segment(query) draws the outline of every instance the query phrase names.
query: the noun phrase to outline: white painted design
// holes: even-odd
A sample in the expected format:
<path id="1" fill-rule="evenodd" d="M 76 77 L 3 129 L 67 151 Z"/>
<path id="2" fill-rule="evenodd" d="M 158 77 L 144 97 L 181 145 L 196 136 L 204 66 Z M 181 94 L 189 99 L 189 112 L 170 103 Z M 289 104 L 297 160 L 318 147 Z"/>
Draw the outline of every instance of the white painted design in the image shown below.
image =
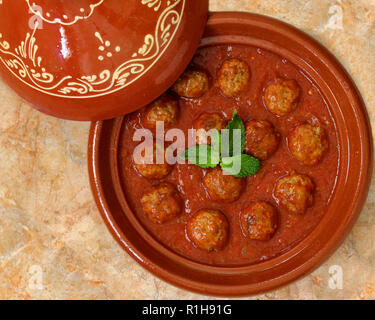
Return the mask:
<path id="1" fill-rule="evenodd" d="M 53 24 L 72 25 L 76 23 L 81 20 L 90 18 L 94 12 L 95 8 L 102 4 L 105 0 L 92 0 L 92 2 L 88 7 L 87 12 L 88 10 L 88 13 L 83 15 L 78 15 L 70 18 L 65 14 L 62 16 L 64 20 L 64 21 L 60 18 L 56 18 L 52 19 L 50 13 L 48 12 L 44 15 L 42 11 L 38 10 L 35 10 L 35 3 L 30 4 L 30 0 L 26 0 L 28 6 L 31 13 L 32 13 L 36 16 L 40 17 L 45 22 Z M 81 13 L 85 13 L 86 9 L 82 8 L 80 10 Z"/>
<path id="2" fill-rule="evenodd" d="M 146 5 L 151 8 L 154 8 L 155 11 L 158 11 L 160 9 L 162 2 L 162 0 L 142 0 L 142 4 Z"/>
<path id="3" fill-rule="evenodd" d="M 38 27 L 38 23 L 36 23 L 32 34 L 27 33 L 25 39 L 18 47 L 14 49 L 14 53 L 9 51 L 10 47 L 8 41 L 0 42 L 0 53 L 5 54 L 11 58 L 4 59 L 0 55 L 0 59 L 8 69 L 10 71 L 18 78 L 22 81 L 38 90 L 42 89 L 46 91 L 50 91 L 57 88 L 66 80 L 72 78 L 69 76 L 65 77 L 57 83 L 50 86 L 47 85 L 54 83 L 54 77 L 50 72 L 49 74 L 43 66 L 42 68 L 42 57 L 37 55 L 38 49 L 34 35 L 36 30 Z M 26 82 L 28 79 L 30 83 Z"/>
<path id="4" fill-rule="evenodd" d="M 99 61 L 103 61 L 105 57 L 111 58 L 115 52 L 116 53 L 118 53 L 121 51 L 121 47 L 120 46 L 116 46 L 114 49 L 114 53 L 111 50 L 111 42 L 107 40 L 108 41 L 104 41 L 100 33 L 99 32 L 95 32 L 95 37 L 97 37 L 100 43 L 100 45 L 97 49 L 101 52 L 98 58 Z"/>

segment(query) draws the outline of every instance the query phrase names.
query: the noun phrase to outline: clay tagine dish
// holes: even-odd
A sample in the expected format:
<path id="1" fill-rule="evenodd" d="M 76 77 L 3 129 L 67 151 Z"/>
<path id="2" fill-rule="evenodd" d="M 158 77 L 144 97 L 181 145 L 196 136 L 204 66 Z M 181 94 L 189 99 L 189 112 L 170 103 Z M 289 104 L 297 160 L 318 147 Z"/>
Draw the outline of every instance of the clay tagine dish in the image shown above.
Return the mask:
<path id="1" fill-rule="evenodd" d="M 14 91 L 35 108 L 52 116 L 73 120 L 101 120 L 123 115 L 139 108 L 154 100 L 174 82 L 183 71 L 189 62 L 200 41 L 207 18 L 208 0 L 191 1 L 187 0 L 67 0 L 1 0 L 0 5 L 0 76 Z"/>
<path id="2" fill-rule="evenodd" d="M 333 56 L 323 47 L 304 33 L 280 21 L 257 15 L 241 13 L 214 13 L 210 17 L 200 46 L 186 70 L 167 92 L 146 107 L 120 118 L 92 123 L 89 147 L 90 179 L 96 202 L 109 229 L 124 249 L 143 266 L 157 276 L 177 286 L 205 294 L 224 296 L 250 295 L 279 287 L 304 275 L 318 266 L 339 246 L 357 219 L 367 195 L 372 168 L 372 142 L 368 119 L 361 97 L 349 76 Z M 176 141 L 170 138 L 162 143 L 157 139 L 152 142 L 151 163 L 139 163 L 134 155 L 143 140 L 134 138 L 139 129 L 145 129 L 154 134 L 157 130 L 157 121 L 162 121 L 166 130 L 173 129 L 187 137 L 190 129 L 212 129 L 213 135 L 197 134 L 194 139 L 183 139 L 186 149 L 181 163 L 155 162 L 158 153 L 164 160 L 174 155 L 167 150 Z M 222 128 L 233 134 L 238 128 L 237 151 L 229 142 L 229 152 L 225 155 L 214 152 L 223 143 Z M 228 163 L 235 158 L 241 160 L 241 170 L 235 171 Z M 200 162 L 196 155 L 206 151 L 206 162 Z"/>

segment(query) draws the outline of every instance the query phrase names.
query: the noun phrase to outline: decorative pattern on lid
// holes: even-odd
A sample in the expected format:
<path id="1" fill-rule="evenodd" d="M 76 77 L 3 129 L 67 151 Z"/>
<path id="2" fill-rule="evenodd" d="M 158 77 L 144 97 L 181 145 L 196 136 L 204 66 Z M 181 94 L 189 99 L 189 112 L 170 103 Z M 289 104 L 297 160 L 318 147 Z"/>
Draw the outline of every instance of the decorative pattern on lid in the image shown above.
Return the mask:
<path id="1" fill-rule="evenodd" d="M 87 3 L 80 4 L 79 1 L 68 1 L 63 5 L 67 6 L 64 12 L 56 12 L 56 3 L 54 2 L 47 3 L 46 1 L 40 0 L 26 0 L 30 12 L 39 17 L 45 22 L 54 24 L 71 25 L 75 24 L 77 21 L 89 18 L 93 13 L 96 7 L 102 4 L 106 0 L 91 0 Z M 40 8 L 43 10 L 38 10 Z"/>
<path id="2" fill-rule="evenodd" d="M 68 72 L 64 74 L 57 72 L 45 63 L 48 57 L 43 55 L 40 49 L 43 45 L 41 38 L 45 27 L 52 24 L 59 32 L 58 36 L 62 39 L 60 53 L 63 59 L 68 60 L 73 53 L 68 50 L 67 46 L 69 40 L 66 35 L 75 25 L 88 23 L 95 18 L 96 11 L 112 0 L 77 0 L 64 2 L 64 12 L 57 13 L 54 0 L 17 0 L 21 3 L 24 1 L 25 7 L 17 10 L 28 10 L 36 18 L 32 29 L 27 30 L 23 39 L 18 43 L 11 43 L 2 32 L 0 25 L 0 61 L 10 72 L 22 82 L 33 89 L 52 96 L 75 99 L 98 97 L 116 92 L 130 85 L 139 79 L 155 65 L 172 42 L 179 28 L 183 17 L 186 0 L 137 0 L 144 10 L 151 10 L 156 19 L 153 32 L 144 34 L 142 42 L 136 50 L 114 65 L 114 61 L 119 61 L 118 56 L 122 56 L 124 51 L 122 46 L 116 42 L 106 30 L 96 30 L 90 34 L 85 35 L 90 42 L 96 41 L 97 45 L 96 52 L 90 52 L 90 58 L 96 61 L 98 66 L 94 72 L 79 75 Z M 0 0 L 0 19 L 2 7 L 9 1 L 16 0 Z M 112 64 L 108 63 L 107 59 L 111 60 Z"/>

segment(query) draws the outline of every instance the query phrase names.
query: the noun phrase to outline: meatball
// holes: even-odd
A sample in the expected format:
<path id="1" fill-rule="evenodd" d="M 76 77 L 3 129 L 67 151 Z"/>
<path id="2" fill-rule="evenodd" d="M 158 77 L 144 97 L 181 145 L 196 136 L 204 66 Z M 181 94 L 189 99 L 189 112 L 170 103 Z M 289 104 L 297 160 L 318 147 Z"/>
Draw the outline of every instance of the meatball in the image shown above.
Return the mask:
<path id="1" fill-rule="evenodd" d="M 196 141 L 197 139 L 197 144 L 210 144 L 211 142 L 211 138 L 209 135 L 209 131 L 213 129 L 217 129 L 219 132 L 226 127 L 227 124 L 226 121 L 220 114 L 216 113 L 203 113 L 194 121 L 193 126 L 194 129 L 197 130 L 197 134 Z M 199 132 L 201 128 L 207 132 Z"/>
<path id="2" fill-rule="evenodd" d="M 249 82 L 250 76 L 250 71 L 249 67 L 247 63 L 241 60 L 237 59 L 228 59 L 223 63 L 218 72 L 217 75 L 216 85 L 221 91 L 224 95 L 230 98 L 235 98 L 239 96 L 241 92 L 245 89 Z"/>
<path id="3" fill-rule="evenodd" d="M 325 130 L 319 125 L 315 126 L 308 124 L 303 124 L 298 126 L 289 134 L 288 139 L 288 146 L 290 151 L 294 157 L 298 160 L 302 162 L 306 165 L 314 165 L 318 163 L 321 159 L 328 148 L 328 141 Z"/>
<path id="4" fill-rule="evenodd" d="M 154 141 L 153 148 L 153 156 L 152 163 L 148 163 L 150 159 L 137 158 L 134 154 L 133 159 L 134 163 L 137 170 L 142 176 L 148 179 L 153 179 L 155 180 L 164 178 L 172 171 L 173 167 L 166 162 L 165 155 L 165 150 L 166 149 L 162 150 L 162 145 Z M 164 163 L 160 164 L 156 163 L 156 158 L 157 150 L 163 152 L 164 158 Z M 142 156 L 145 157 L 145 155 L 143 152 Z"/>
<path id="5" fill-rule="evenodd" d="M 267 240 L 271 239 L 275 232 L 277 228 L 277 217 L 276 210 L 273 206 L 266 202 L 261 201 L 251 204 L 248 208 L 244 209 L 240 217 L 241 226 L 243 231 L 248 238 L 255 240 Z"/>
<path id="6" fill-rule="evenodd" d="M 277 149 L 279 144 L 280 139 L 280 135 L 275 129 L 272 124 L 267 121 L 260 121 L 252 120 L 247 123 L 245 128 L 246 138 L 245 148 L 245 152 L 261 160 L 265 160 L 269 158 Z"/>
<path id="7" fill-rule="evenodd" d="M 300 174 L 293 173 L 290 175 L 282 178 L 277 181 L 274 193 L 274 196 L 279 204 L 281 206 L 287 210 L 291 213 L 302 214 L 306 211 L 308 207 L 312 206 L 313 200 L 313 192 L 315 188 L 314 184 L 308 176 Z"/>
<path id="8" fill-rule="evenodd" d="M 208 91 L 209 87 L 209 79 L 205 71 L 195 70 L 191 69 L 184 72 L 182 76 L 178 79 L 172 88 L 172 90 L 180 96 L 187 98 L 198 98 Z"/>
<path id="9" fill-rule="evenodd" d="M 164 122 L 165 129 L 166 128 L 172 127 L 176 122 L 178 114 L 178 102 L 168 94 L 165 94 L 153 102 L 144 109 L 141 120 L 144 127 L 152 130 L 156 128 L 156 122 L 160 121 Z"/>
<path id="10" fill-rule="evenodd" d="M 144 211 L 151 220 L 155 223 L 161 224 L 171 220 L 179 216 L 182 211 L 181 199 L 177 190 L 172 184 L 164 182 L 158 185 L 154 186 L 150 189 L 144 193 L 141 199 L 141 203 Z"/>
<path id="11" fill-rule="evenodd" d="M 290 80 L 278 79 L 276 82 L 266 87 L 264 95 L 264 101 L 266 106 L 270 112 L 278 116 L 284 116 L 295 110 L 297 108 L 298 100 L 300 93 L 300 88 L 298 84 L 295 80 Z"/>
<path id="12" fill-rule="evenodd" d="M 194 244 L 197 247 L 208 252 L 216 250 L 220 250 L 226 245 L 228 237 L 229 227 L 228 221 L 224 214 L 217 210 L 213 210 L 203 209 L 205 210 L 200 210 L 194 214 L 194 216 L 187 222 L 186 231 L 188 237 Z"/>
<path id="13" fill-rule="evenodd" d="M 220 168 L 215 168 L 208 172 L 204 178 L 203 181 L 205 187 L 212 200 L 216 201 L 220 201 L 231 202 L 236 201 L 240 196 L 244 187 L 244 179 L 234 177 L 230 175 L 226 175 Z"/>

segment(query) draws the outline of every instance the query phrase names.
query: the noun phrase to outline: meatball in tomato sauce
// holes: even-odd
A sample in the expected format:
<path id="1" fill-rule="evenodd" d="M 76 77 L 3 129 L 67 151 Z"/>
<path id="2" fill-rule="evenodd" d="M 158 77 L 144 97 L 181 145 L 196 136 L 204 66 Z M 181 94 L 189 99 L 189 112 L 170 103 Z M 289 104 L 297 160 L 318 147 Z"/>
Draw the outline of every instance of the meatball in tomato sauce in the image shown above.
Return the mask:
<path id="1" fill-rule="evenodd" d="M 275 232 L 277 228 L 277 215 L 276 210 L 273 206 L 266 202 L 262 201 L 258 201 L 253 203 L 248 207 L 243 210 L 240 217 L 241 226 L 244 233 L 247 237 L 253 240 L 261 240 L 263 241 L 271 239 Z"/>
<path id="2" fill-rule="evenodd" d="M 184 72 L 182 76 L 177 80 L 172 89 L 175 93 L 182 97 L 189 98 L 198 98 L 208 91 L 209 87 L 209 79 L 207 73 L 201 70 L 189 69 Z"/>
<path id="3" fill-rule="evenodd" d="M 243 190 L 244 186 L 244 179 L 234 177 L 230 175 L 226 175 L 220 168 L 216 168 L 209 171 L 204 178 L 203 183 L 209 195 L 212 200 L 217 201 L 233 202 L 239 199 Z"/>
<path id="4" fill-rule="evenodd" d="M 295 158 L 300 161 L 306 165 L 314 165 L 318 163 L 322 158 L 325 152 L 328 148 L 328 141 L 326 133 L 324 129 L 320 125 L 315 126 L 308 124 L 303 124 L 298 126 L 289 134 L 288 139 L 288 146 L 290 151 Z"/>
<path id="5" fill-rule="evenodd" d="M 245 145 L 245 152 L 261 160 L 265 160 L 269 158 L 277 149 L 279 145 L 280 140 L 280 136 L 271 123 L 267 121 L 262 121 L 252 120 L 247 123 L 245 127 L 246 140 Z"/>
<path id="6" fill-rule="evenodd" d="M 230 98 L 235 98 L 239 96 L 244 90 L 248 85 L 250 79 L 251 73 L 248 64 L 244 61 L 237 59 L 233 58 L 224 61 L 217 73 L 216 85 L 221 91 L 224 95 Z"/>
<path id="7" fill-rule="evenodd" d="M 169 95 L 165 94 L 159 98 L 146 107 L 143 111 L 141 120 L 144 127 L 152 130 L 156 128 L 156 123 L 160 121 L 160 122 L 164 122 L 164 127 L 169 128 L 174 126 L 177 120 L 178 114 L 178 101 Z"/>
<path id="8" fill-rule="evenodd" d="M 144 193 L 141 199 L 141 202 L 143 210 L 147 215 L 152 222 L 159 224 L 161 224 L 171 220 L 177 217 L 181 214 L 182 210 L 182 204 L 180 196 L 176 188 L 172 184 L 164 182 L 158 185 L 154 186 L 149 190 Z"/>
<path id="9" fill-rule="evenodd" d="M 203 113 L 193 122 L 193 127 L 196 131 L 197 137 L 196 135 L 197 144 L 211 144 L 210 130 L 216 129 L 220 132 L 221 130 L 226 128 L 227 122 L 220 114 L 216 113 Z"/>
<path id="10" fill-rule="evenodd" d="M 145 156 L 145 152 L 140 155 L 143 156 L 138 158 L 134 153 L 133 159 L 135 167 L 139 173 L 139 174 L 148 179 L 156 180 L 165 178 L 172 171 L 173 167 L 167 163 L 165 156 L 165 149 L 162 144 L 155 141 L 153 145 L 153 158 L 148 160 Z M 163 163 L 157 163 L 157 152 L 160 152 L 163 156 Z"/>
<path id="11" fill-rule="evenodd" d="M 205 210 L 200 210 L 194 214 L 192 218 L 189 219 L 186 226 L 186 233 L 189 239 L 193 242 L 196 247 L 209 252 L 223 249 L 226 244 L 228 240 L 229 226 L 228 221 L 225 215 L 218 210 L 214 210 L 204 209 Z"/>
<path id="12" fill-rule="evenodd" d="M 295 80 L 278 79 L 276 82 L 269 85 L 265 88 L 264 97 L 264 102 L 268 110 L 272 113 L 278 116 L 286 116 L 297 108 L 298 102 L 300 95 L 300 88 L 298 84 Z"/>
<path id="13" fill-rule="evenodd" d="M 282 178 L 277 181 L 276 186 L 274 192 L 274 196 L 281 207 L 285 208 L 285 209 L 291 213 L 300 214 L 304 214 L 308 207 L 311 207 L 313 203 L 313 194 L 315 187 L 314 182 L 306 175 L 294 173 L 290 175 Z"/>

